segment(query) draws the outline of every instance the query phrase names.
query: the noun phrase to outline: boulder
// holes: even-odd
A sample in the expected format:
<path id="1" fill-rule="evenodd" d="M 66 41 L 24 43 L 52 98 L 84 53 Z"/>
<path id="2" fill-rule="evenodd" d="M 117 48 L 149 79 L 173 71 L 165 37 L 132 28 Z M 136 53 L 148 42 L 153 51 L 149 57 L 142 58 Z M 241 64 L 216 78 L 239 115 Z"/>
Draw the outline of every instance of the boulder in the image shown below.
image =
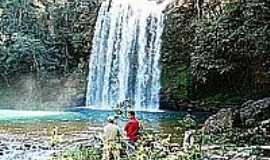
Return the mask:
<path id="1" fill-rule="evenodd" d="M 237 111 L 235 112 L 239 112 L 238 114 L 242 125 L 249 127 L 254 126 L 256 123 L 257 122 L 268 119 L 270 118 L 270 97 L 268 97 L 260 100 L 254 101 L 252 100 L 248 101 L 242 105 L 240 109 Z"/>
<path id="2" fill-rule="evenodd" d="M 227 128 L 231 128 L 233 123 L 233 112 L 231 108 L 225 108 L 227 109 L 222 109 L 216 114 L 211 116 L 205 121 L 203 129 L 206 133 L 214 133 L 218 132 L 219 133 L 223 131 L 223 130 Z"/>
<path id="3" fill-rule="evenodd" d="M 269 97 L 258 100 L 254 101 L 255 100 L 250 100 L 245 103 L 238 108 L 226 108 L 222 109 L 218 112 L 215 114 L 211 116 L 205 121 L 203 129 L 208 133 L 219 133 L 226 129 L 234 127 L 240 127 L 251 128 L 258 124 L 264 120 L 270 119 L 270 97 Z"/>

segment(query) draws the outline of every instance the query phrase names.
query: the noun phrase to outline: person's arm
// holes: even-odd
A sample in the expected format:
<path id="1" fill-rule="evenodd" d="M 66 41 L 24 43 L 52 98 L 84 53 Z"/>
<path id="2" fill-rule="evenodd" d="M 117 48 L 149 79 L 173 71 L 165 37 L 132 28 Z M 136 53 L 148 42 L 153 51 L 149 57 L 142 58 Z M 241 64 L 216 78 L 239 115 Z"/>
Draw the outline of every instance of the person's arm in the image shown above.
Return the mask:
<path id="1" fill-rule="evenodd" d="M 124 126 L 124 131 L 123 132 L 124 136 L 127 136 L 127 131 L 130 125 L 130 122 L 126 122 L 128 123 Z"/>

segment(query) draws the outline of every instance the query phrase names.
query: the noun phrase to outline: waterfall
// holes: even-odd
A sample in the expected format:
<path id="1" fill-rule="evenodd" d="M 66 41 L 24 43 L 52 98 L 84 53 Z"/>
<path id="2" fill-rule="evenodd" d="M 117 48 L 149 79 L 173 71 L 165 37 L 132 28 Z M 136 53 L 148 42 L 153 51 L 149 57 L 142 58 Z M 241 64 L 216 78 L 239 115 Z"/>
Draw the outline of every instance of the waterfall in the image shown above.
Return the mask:
<path id="1" fill-rule="evenodd" d="M 161 35 L 164 27 L 162 10 L 166 7 L 165 3 L 158 3 L 157 1 L 139 0 L 107 0 L 102 3 L 96 23 L 92 49 L 90 57 L 87 94 L 86 99 L 86 106 L 97 109 L 110 109 L 118 103 L 127 99 L 131 99 L 134 103 L 135 110 L 142 110 L 151 111 L 158 110 L 159 106 L 160 75 L 161 71 L 159 63 L 161 43 Z"/>

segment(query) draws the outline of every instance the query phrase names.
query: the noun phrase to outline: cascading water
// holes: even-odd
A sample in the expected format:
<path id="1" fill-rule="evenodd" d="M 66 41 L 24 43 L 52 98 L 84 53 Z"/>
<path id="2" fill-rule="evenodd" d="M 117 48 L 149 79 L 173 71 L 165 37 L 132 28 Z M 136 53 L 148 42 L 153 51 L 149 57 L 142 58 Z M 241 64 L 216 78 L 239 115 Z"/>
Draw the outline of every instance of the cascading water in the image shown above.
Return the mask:
<path id="1" fill-rule="evenodd" d="M 106 0 L 101 6 L 96 24 L 95 33 L 93 41 L 93 46 L 90 58 L 86 104 L 89 107 L 97 109 L 110 109 L 119 102 L 130 99 L 134 102 L 135 110 L 142 110 L 151 111 L 158 110 L 159 106 L 160 74 L 160 68 L 159 64 L 161 41 L 161 36 L 163 29 L 163 16 L 162 11 L 166 5 L 165 3 L 158 3 L 157 1 L 139 0 Z"/>

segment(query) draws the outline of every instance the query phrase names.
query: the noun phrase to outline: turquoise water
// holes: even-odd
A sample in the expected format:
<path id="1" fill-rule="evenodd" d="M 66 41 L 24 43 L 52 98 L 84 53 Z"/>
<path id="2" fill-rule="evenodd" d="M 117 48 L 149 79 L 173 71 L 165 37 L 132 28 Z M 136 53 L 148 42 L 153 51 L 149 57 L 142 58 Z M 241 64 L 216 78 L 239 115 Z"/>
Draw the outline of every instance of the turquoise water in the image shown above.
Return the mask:
<path id="1" fill-rule="evenodd" d="M 20 122 L 27 121 L 59 121 L 74 120 L 72 121 L 78 120 L 82 120 L 82 118 L 80 114 L 75 112 L 68 112 L 50 111 L 28 111 L 10 110 L 0 110 L 0 121 L 3 122 L 7 121 L 10 122 L 15 122 L 22 121 Z"/>
<path id="2" fill-rule="evenodd" d="M 48 124 L 52 124 L 57 126 L 62 127 L 62 131 L 67 135 L 73 131 L 80 132 L 82 131 L 80 127 L 84 128 L 84 126 L 86 130 L 91 130 L 91 124 L 97 124 L 100 128 L 106 121 L 107 117 L 115 113 L 111 111 L 95 110 L 87 108 L 70 108 L 64 111 L 30 111 L 12 110 L 8 110 L 0 109 L 0 124 L 4 124 L 4 128 L 6 124 L 15 124 L 6 127 L 6 130 L 12 133 L 7 137 L 12 138 L 13 133 L 21 133 L 23 136 L 18 138 L 16 141 L 23 140 L 24 134 L 29 131 L 28 127 L 36 127 L 38 128 L 33 130 L 35 135 L 43 134 L 44 129 L 50 128 Z M 137 117 L 143 125 L 147 128 L 151 128 L 155 129 L 165 135 L 169 134 L 172 135 L 172 141 L 177 142 L 181 141 L 180 136 L 181 132 L 177 131 L 176 127 L 177 125 L 177 120 L 180 120 L 187 113 L 181 112 L 136 112 Z M 17 150 L 12 148 L 16 147 L 17 143 L 13 143 L 13 139 L 8 139 L 9 141 L 4 143 L 9 144 L 8 147 L 12 149 L 3 156 L 0 155 L 0 160 L 26 160 L 47 159 L 52 154 L 58 151 L 52 150 Z M 127 121 L 126 116 L 123 115 L 118 122 L 119 127 L 124 126 Z M 201 119 L 207 116 L 205 113 L 196 113 L 195 116 Z M 71 130 L 63 130 L 67 127 L 71 127 Z M 79 124 L 79 128 L 75 127 L 73 126 Z M 70 123 L 68 122 L 80 122 L 78 123 Z M 11 130 L 12 127 L 15 130 Z"/>
<path id="3" fill-rule="evenodd" d="M 30 111 L 8 110 L 0 110 L 0 121 L 18 122 L 19 121 L 23 122 L 24 121 L 80 121 L 99 122 L 103 122 L 109 116 L 115 114 L 112 111 L 96 110 L 85 108 L 73 108 L 65 111 Z M 137 112 L 137 118 L 142 119 L 150 122 L 164 120 L 168 120 L 183 117 L 184 113 L 178 112 L 180 113 L 172 112 Z"/>
<path id="4" fill-rule="evenodd" d="M 65 121 L 83 121 L 97 123 L 102 123 L 107 120 L 105 119 L 109 116 L 114 115 L 114 112 L 110 111 L 92 110 L 94 109 L 84 108 L 71 108 L 64 111 L 30 111 L 8 110 L 0 110 L 0 122 L 32 122 L 39 121 L 43 122 L 60 121 L 58 122 Z M 187 113 L 181 112 L 137 112 L 137 118 L 144 121 L 148 123 L 151 123 L 174 121 L 180 120 Z M 207 113 L 195 113 L 194 115 L 199 119 L 203 119 L 207 117 Z M 123 116 L 119 118 L 125 120 L 125 116 Z"/>

